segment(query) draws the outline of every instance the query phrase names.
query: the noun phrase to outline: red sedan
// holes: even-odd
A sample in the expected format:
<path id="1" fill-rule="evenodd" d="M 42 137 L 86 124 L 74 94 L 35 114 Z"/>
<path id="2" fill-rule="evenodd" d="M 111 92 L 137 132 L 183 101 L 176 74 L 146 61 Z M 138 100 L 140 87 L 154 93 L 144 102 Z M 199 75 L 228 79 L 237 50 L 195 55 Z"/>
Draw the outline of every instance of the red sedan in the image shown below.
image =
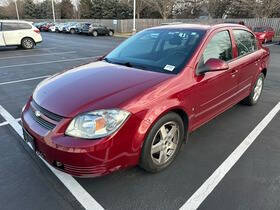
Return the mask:
<path id="1" fill-rule="evenodd" d="M 157 172 L 163 170 L 173 162 L 179 151 L 181 146 L 187 139 L 189 133 L 241 101 L 249 105 L 255 105 L 260 98 L 268 67 L 269 51 L 261 46 L 251 31 L 245 26 L 233 24 L 222 24 L 213 26 L 203 25 L 179 25 L 158 27 L 145 30 L 128 39 L 101 60 L 53 76 L 43 81 L 39 84 L 23 109 L 22 118 L 25 139 L 33 145 L 34 150 L 52 165 L 58 169 L 76 176 L 91 177 L 107 174 L 117 170 L 138 165 L 150 172 Z"/>
<path id="2" fill-rule="evenodd" d="M 272 41 L 275 35 L 275 32 L 273 28 L 271 27 L 255 27 L 253 30 L 255 34 L 261 43 L 273 42 Z"/>

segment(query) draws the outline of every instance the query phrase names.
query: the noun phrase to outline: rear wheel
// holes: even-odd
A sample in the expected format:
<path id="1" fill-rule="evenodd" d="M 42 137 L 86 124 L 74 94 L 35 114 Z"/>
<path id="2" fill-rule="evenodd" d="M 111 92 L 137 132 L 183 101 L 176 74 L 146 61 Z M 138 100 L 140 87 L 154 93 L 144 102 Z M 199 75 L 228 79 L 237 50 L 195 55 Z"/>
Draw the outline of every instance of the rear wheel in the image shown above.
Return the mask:
<path id="1" fill-rule="evenodd" d="M 183 141 L 184 135 L 184 127 L 183 122 L 180 116 L 175 113 L 168 113 L 155 123 L 148 135 L 145 141 L 143 146 L 142 151 L 140 162 L 140 166 L 144 169 L 149 172 L 157 172 L 162 170 L 169 166 L 173 162 L 179 151 L 181 147 Z"/>
<path id="2" fill-rule="evenodd" d="M 113 31 L 109 31 L 109 34 L 107 35 L 112 36 L 114 35 Z"/>
<path id="3" fill-rule="evenodd" d="M 71 29 L 70 32 L 71 34 L 75 34 L 75 29 Z"/>
<path id="4" fill-rule="evenodd" d="M 24 38 L 21 43 L 22 48 L 27 49 L 33 49 L 35 47 L 35 43 L 33 39 L 29 38 Z"/>
<path id="5" fill-rule="evenodd" d="M 242 101 L 242 103 L 246 104 L 251 106 L 257 104 L 257 102 L 258 102 L 262 92 L 263 88 L 264 80 L 265 78 L 263 73 L 261 73 L 258 78 L 256 82 L 252 91 L 249 96 Z"/>
<path id="6" fill-rule="evenodd" d="M 98 35 L 97 31 L 93 31 L 92 34 L 94 37 L 97 37 Z"/>

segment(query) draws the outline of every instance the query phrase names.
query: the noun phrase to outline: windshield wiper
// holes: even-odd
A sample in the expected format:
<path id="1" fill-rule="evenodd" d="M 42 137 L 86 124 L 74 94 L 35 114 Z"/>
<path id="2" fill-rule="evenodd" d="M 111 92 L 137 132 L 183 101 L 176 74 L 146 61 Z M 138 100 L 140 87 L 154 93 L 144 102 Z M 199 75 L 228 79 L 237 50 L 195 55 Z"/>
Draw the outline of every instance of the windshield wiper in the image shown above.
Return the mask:
<path id="1" fill-rule="evenodd" d="M 127 67 L 132 67 L 134 68 L 145 69 L 143 70 L 148 69 L 144 66 L 138 65 L 137 64 L 133 64 L 130 62 L 116 62 L 111 60 L 107 58 L 102 59 L 106 61 L 106 62 L 118 65 L 126 66 Z"/>

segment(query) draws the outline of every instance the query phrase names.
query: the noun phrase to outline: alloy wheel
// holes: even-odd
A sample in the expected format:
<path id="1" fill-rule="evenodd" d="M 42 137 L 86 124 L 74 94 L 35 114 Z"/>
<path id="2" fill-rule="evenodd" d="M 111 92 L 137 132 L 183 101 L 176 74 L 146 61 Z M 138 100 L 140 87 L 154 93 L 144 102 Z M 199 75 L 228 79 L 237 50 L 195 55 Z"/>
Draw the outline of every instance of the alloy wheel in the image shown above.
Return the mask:
<path id="1" fill-rule="evenodd" d="M 23 45 L 25 49 L 32 49 L 34 45 L 33 41 L 30 39 L 27 39 L 23 40 Z"/>
<path id="2" fill-rule="evenodd" d="M 93 31 L 93 36 L 96 37 L 98 36 L 98 33 L 95 31 Z"/>
<path id="3" fill-rule="evenodd" d="M 259 78 L 257 81 L 256 85 L 254 89 L 254 93 L 253 98 L 254 102 L 258 101 L 259 98 L 261 94 L 263 86 L 263 79 L 264 78 L 260 77 Z"/>
<path id="4" fill-rule="evenodd" d="M 151 151 L 151 156 L 154 163 L 158 165 L 163 165 L 166 163 L 173 157 L 178 146 L 180 133 L 179 135 L 179 126 L 176 122 L 172 121 L 166 123 L 160 127 L 160 128 L 157 132 L 152 142 Z"/>

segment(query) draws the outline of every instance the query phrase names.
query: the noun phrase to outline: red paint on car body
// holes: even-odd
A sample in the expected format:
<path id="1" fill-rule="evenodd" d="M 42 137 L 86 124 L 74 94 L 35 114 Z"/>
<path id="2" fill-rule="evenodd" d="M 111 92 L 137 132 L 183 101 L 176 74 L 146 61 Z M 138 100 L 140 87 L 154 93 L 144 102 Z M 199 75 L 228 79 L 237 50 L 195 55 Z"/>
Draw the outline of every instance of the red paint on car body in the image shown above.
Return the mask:
<path id="1" fill-rule="evenodd" d="M 23 127 L 34 137 L 38 150 L 47 161 L 53 165 L 55 161 L 63 162 L 64 167 L 59 169 L 76 176 L 91 177 L 107 174 L 117 170 L 137 165 L 141 154 L 141 148 L 150 129 L 159 118 L 169 112 L 173 111 L 185 113 L 188 119 L 186 129 L 191 132 L 248 96 L 259 73 L 267 68 L 269 56 L 269 51 L 261 46 L 254 53 L 238 58 L 237 46 L 232 33 L 233 28 L 251 32 L 247 27 L 228 24 L 222 24 L 213 26 L 197 25 L 180 25 L 159 27 L 164 29 L 181 28 L 192 28 L 205 30 L 206 34 L 183 69 L 179 74 L 169 74 L 146 71 L 99 61 L 58 74 L 40 83 L 29 100 L 22 114 Z M 64 135 L 67 127 L 73 118 L 79 114 L 94 110 L 118 108 L 129 111 L 131 115 L 118 131 L 108 137 L 92 140 L 81 139 Z M 228 62 L 227 71 L 215 71 L 200 75 L 196 74 L 198 62 L 207 44 L 216 33 L 224 30 L 229 31 L 231 37 L 233 60 Z M 44 128 L 34 120 L 30 111 L 33 101 L 44 109 L 59 116 L 63 119 L 50 131 Z M 212 65 L 220 65 L 216 63 Z"/>

